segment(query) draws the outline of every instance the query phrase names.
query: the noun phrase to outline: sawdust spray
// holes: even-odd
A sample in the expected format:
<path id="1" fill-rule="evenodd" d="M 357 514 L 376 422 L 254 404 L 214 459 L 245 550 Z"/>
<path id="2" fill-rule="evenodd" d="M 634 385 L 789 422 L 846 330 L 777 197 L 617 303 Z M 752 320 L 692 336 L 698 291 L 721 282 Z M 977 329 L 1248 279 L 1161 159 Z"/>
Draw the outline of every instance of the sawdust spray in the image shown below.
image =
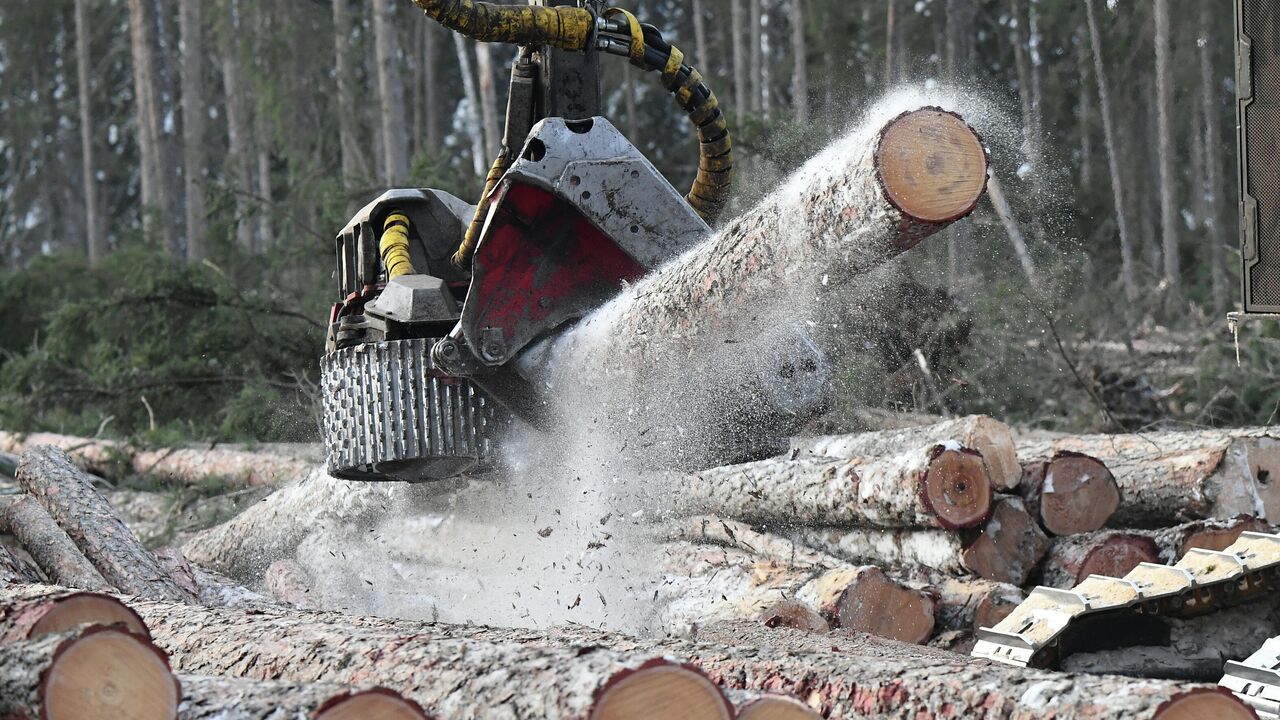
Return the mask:
<path id="1" fill-rule="evenodd" d="M 572 377 L 553 378 L 548 387 L 552 410 L 561 420 L 553 434 L 518 426 L 504 442 L 502 471 L 470 481 L 396 488 L 392 510 L 367 525 L 316 530 L 300 547 L 297 559 L 314 575 L 321 604 L 354 612 L 446 621 L 536 627 L 574 622 L 644 634 L 672 629 L 665 607 L 680 596 L 678 578 L 690 569 L 673 564 L 662 549 L 670 484 L 679 478 L 653 470 L 671 465 L 672 441 L 690 451 L 713 440 L 688 427 L 657 444 L 646 441 L 648 419 L 626 417 L 639 404 L 677 403 L 686 423 L 697 424 L 699 406 L 718 412 L 734 411 L 705 399 L 725 391 L 720 382 L 735 372 L 733 352 L 725 353 L 725 338 L 717 335 L 683 358 L 671 358 L 663 376 L 674 379 L 651 398 L 619 398 Z M 932 83 L 893 91 L 868 108 L 858 123 L 772 191 L 773 201 L 793 204 L 798 215 L 802 189 L 851 158 L 890 118 L 921 106 L 936 105 L 957 111 L 976 128 L 993 151 L 993 173 L 1017 172 L 1030 162 L 1014 117 L 974 89 L 936 87 Z M 892 266 L 836 287 L 822 278 L 796 277 L 767 306 L 753 308 L 752 322 L 731 330 L 745 333 L 792 323 L 805 328 L 820 344 L 841 334 L 841 313 L 874 314 L 888 299 L 883 291 L 893 276 Z M 549 366 L 573 366 L 573 354 L 609 333 L 611 315 L 621 304 L 615 300 L 571 330 L 572 340 L 550 348 Z M 724 368 L 707 367 L 708 358 L 723 358 Z M 623 294 L 643 293 L 643 280 Z"/>

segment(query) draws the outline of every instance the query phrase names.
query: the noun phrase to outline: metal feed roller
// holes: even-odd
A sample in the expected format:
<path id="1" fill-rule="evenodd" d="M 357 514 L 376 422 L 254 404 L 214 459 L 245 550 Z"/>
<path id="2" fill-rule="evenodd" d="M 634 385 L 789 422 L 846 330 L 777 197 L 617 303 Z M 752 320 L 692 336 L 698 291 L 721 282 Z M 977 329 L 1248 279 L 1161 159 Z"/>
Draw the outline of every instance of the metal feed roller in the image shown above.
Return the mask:
<path id="1" fill-rule="evenodd" d="M 1219 685 L 1231 691 L 1255 710 L 1261 720 L 1280 720 L 1280 637 L 1273 637 L 1264 643 L 1260 649 L 1244 661 L 1230 661 L 1226 663 L 1224 676 Z"/>
<path id="2" fill-rule="evenodd" d="M 1191 549 L 1174 566 L 1141 563 L 1123 578 L 1093 575 L 1069 590 L 1038 587 L 1007 617 L 993 628 L 979 628 L 972 656 L 1023 667 L 1050 668 L 1071 651 L 1072 630 L 1079 629 L 1083 622 L 1109 614 L 1130 613 L 1152 616 L 1195 616 L 1261 597 L 1280 588 L 1280 534 L 1244 532 L 1234 544 L 1222 551 Z"/>

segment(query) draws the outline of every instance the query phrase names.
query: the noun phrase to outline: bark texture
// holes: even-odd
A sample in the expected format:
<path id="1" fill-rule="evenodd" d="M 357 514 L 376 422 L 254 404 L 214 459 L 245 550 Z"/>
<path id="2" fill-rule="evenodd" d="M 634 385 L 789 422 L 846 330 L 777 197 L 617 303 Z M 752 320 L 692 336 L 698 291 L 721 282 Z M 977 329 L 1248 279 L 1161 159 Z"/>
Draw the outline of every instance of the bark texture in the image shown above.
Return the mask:
<path id="1" fill-rule="evenodd" d="M 272 597 L 279 601 L 299 608 L 316 609 L 318 604 L 310 597 L 311 582 L 305 569 L 292 559 L 282 559 L 274 562 L 267 568 L 264 578 L 264 585 Z"/>
<path id="2" fill-rule="evenodd" d="M 12 534 L 27 551 L 50 580 L 56 584 L 88 590 L 109 591 L 114 589 L 81 552 L 74 542 L 41 505 L 29 496 L 22 496 L 5 503 L 0 503 L 0 532 Z"/>
<path id="3" fill-rule="evenodd" d="M 82 183 L 85 208 L 85 227 L 87 254 L 90 264 L 97 264 L 108 252 L 103 224 L 99 213 L 96 172 L 92 106 L 90 29 L 89 24 L 88 0 L 75 0 L 75 23 L 77 66 L 77 79 Z"/>
<path id="4" fill-rule="evenodd" d="M 1000 490 L 1009 490 L 1019 485 L 1021 474 L 1013 434 L 1008 426 L 987 416 L 967 416 L 930 425 L 872 432 L 798 439 L 792 442 L 792 451 L 802 457 L 807 456 L 834 458 L 846 458 L 893 455 L 919 447 L 950 441 L 976 451 L 983 456 L 993 488 Z"/>
<path id="5" fill-rule="evenodd" d="M 1101 575 L 1121 578 L 1141 562 L 1157 563 L 1161 560 L 1158 546 L 1154 540 L 1139 534 L 1122 531 L 1101 531 L 1056 539 L 1043 565 L 1041 583 L 1046 586 L 1068 589 L 1087 579 L 1089 575 Z"/>
<path id="6" fill-rule="evenodd" d="M 140 600 L 136 605 L 161 646 L 170 650 L 175 666 L 186 672 L 311 681 L 323 676 L 330 682 L 374 682 L 401 689 L 406 695 L 448 717 L 477 718 L 501 696 L 507 717 L 575 717 L 578 680 L 598 677 L 598 671 L 615 667 L 616 657 L 671 657 L 694 663 L 723 687 L 797 695 L 827 718 L 894 718 L 951 713 L 952 717 L 1035 720 L 1054 716 L 1114 720 L 1153 719 L 1159 707 L 1189 691 L 1212 688 L 1174 682 L 1085 676 L 1006 667 L 924 647 L 906 645 L 860 635 L 834 639 L 781 628 L 767 629 L 754 620 L 716 631 L 733 636 L 735 646 L 678 639 L 638 639 L 577 626 L 547 630 L 508 629 L 444 625 L 281 610 L 253 614 Z M 560 686 L 565 699 L 560 712 L 547 713 L 548 686 Z M 509 677 L 522 677 L 524 692 L 512 692 Z M 1233 698 L 1223 696 L 1224 708 L 1242 708 Z M 489 673 L 495 666 L 511 672 Z M 393 644 L 397 653 L 382 652 Z"/>
<path id="7" fill-rule="evenodd" d="M 104 594 L 83 592 L 68 588 L 33 584 L 0 587 L 0 645 L 34 639 L 49 634 L 67 632 L 86 625 L 122 625 L 130 632 L 147 637 L 147 629 L 140 616 L 117 599 Z"/>
<path id="8" fill-rule="evenodd" d="M 180 64 L 183 126 L 183 177 L 185 189 L 186 233 L 186 254 L 188 262 L 198 262 L 206 256 L 206 214 L 205 187 L 207 166 L 205 133 L 208 117 L 208 104 L 205 94 L 204 71 L 206 56 L 204 47 L 203 4 L 200 0 L 181 0 L 179 7 L 179 21 L 182 45 Z"/>
<path id="9" fill-rule="evenodd" d="M 0 545 L 0 583 L 7 584 L 19 584 L 39 581 L 38 574 L 27 568 L 8 546 Z"/>
<path id="10" fill-rule="evenodd" d="M 24 490 L 39 502 L 74 542 L 107 582 L 123 592 L 158 599 L 189 601 L 194 598 L 179 588 L 132 532 L 112 511 L 106 500 L 93 486 L 91 478 L 78 468 L 65 453 L 50 447 L 37 447 L 23 454 L 17 477 Z"/>
<path id="11" fill-rule="evenodd" d="M 1061 436 L 1057 435 L 1033 435 L 1020 438 L 1017 446 L 1022 457 L 1046 457 L 1062 450 L 1087 454 L 1103 462 L 1114 476 L 1121 495 L 1119 507 L 1108 523 L 1114 527 L 1156 527 L 1212 517 L 1227 518 L 1242 514 L 1265 517 L 1265 508 L 1250 464 L 1248 439 L 1223 432 L 1161 432 L 1136 434 Z"/>
<path id="12" fill-rule="evenodd" d="M 373 717 L 379 720 L 411 720 L 428 718 L 420 707 L 391 690 L 383 689 L 358 693 L 338 684 L 260 680 L 232 677 L 215 677 L 185 675 L 180 677 L 183 694 L 177 720 L 281 720 L 285 718 L 318 718 L 328 720 L 341 708 L 341 703 L 361 702 L 364 715 L 343 715 L 343 720 L 354 720 L 359 717 Z M 329 711 L 331 715 L 324 715 L 319 712 L 322 708 Z"/>
<path id="13" fill-rule="evenodd" d="M 791 460 L 779 458 L 707 470 L 688 477 L 673 488 L 675 506 L 686 511 L 709 512 L 732 518 L 773 524 L 818 525 L 869 525 L 881 527 L 971 527 L 986 521 L 991 505 L 991 488 L 979 456 L 974 452 L 934 445 L 889 457 L 836 460 L 817 458 Z"/>
<path id="14" fill-rule="evenodd" d="M 383 148 L 382 178 L 385 183 L 393 187 L 407 179 L 409 152 L 406 129 L 406 117 L 400 72 L 399 43 L 394 4 L 390 0 L 373 0 L 372 7 L 377 66 L 377 85 L 381 110 L 378 114 L 382 126 Z"/>

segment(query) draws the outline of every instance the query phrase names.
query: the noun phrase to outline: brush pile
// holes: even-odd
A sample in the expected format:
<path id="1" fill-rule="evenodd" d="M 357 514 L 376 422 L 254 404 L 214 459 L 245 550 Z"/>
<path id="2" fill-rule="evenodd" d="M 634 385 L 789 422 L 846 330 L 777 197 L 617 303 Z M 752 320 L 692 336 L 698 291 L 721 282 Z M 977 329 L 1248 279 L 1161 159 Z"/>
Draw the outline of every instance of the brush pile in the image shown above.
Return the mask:
<path id="1" fill-rule="evenodd" d="M 278 490 L 231 521 L 193 536 L 182 550 L 145 548 L 97 489 L 104 483 L 58 448 L 18 442 L 17 488 L 3 499 L 0 528 L 11 539 L 0 551 L 0 714 L 7 717 L 314 718 L 678 718 L 930 717 L 1251 718 L 1235 697 L 1193 680 L 1217 680 L 1222 657 L 1244 657 L 1276 631 L 1277 608 L 1246 606 L 1173 626 L 1163 654 L 1089 653 L 1063 673 L 1018 669 L 966 657 L 975 628 L 996 625 L 1036 583 L 1067 588 L 1089 574 L 1121 575 L 1139 562 L 1169 563 L 1191 547 L 1222 549 L 1244 531 L 1265 529 L 1274 441 L 1262 430 L 1106 436 L 1018 434 L 990 418 L 970 417 L 909 429 L 796 440 L 782 457 L 683 475 L 669 501 L 679 511 L 652 523 L 651 537 L 663 547 L 661 614 L 666 637 L 635 637 L 573 625 L 534 630 L 389 619 L 325 611 L 310 593 L 308 572 L 292 559 L 307 525 L 320 517 L 353 522 L 388 501 L 381 485 L 356 498 L 297 491 L 313 473 L 301 469 Z M 1162 658 L 1139 668 L 1134 657 Z"/>

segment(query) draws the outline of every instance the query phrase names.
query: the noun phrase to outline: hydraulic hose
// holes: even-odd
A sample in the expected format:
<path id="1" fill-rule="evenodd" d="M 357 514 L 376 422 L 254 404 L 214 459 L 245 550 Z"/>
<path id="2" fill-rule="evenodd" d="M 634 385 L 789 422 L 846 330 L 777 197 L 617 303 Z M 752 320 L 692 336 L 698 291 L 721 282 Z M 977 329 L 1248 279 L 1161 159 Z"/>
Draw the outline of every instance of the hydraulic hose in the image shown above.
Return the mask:
<path id="1" fill-rule="evenodd" d="M 709 224 L 713 224 L 727 203 L 732 180 L 732 139 L 715 95 L 705 84 L 699 71 L 683 63 L 684 54 L 677 48 L 667 43 L 654 26 L 641 24 L 633 14 L 621 8 L 611 8 L 604 13 L 605 22 L 598 40 L 601 49 L 612 54 L 629 57 L 632 64 L 647 71 L 659 71 L 664 87 L 675 95 L 677 102 L 685 111 L 697 129 L 700 154 L 698 173 L 686 199 L 698 214 Z"/>
<path id="2" fill-rule="evenodd" d="M 412 264 L 409 247 L 409 220 L 407 216 L 401 213 L 392 213 L 385 222 L 383 232 L 380 239 L 380 254 L 389 280 L 405 275 L 415 274 L 415 270 Z"/>
<path id="3" fill-rule="evenodd" d="M 547 45 L 566 50 L 587 50 L 596 20 L 589 9 L 569 6 L 551 7 L 523 5 L 501 5 L 470 0 L 414 0 L 415 4 L 428 16 L 453 31 L 482 42 L 500 42 L 524 45 Z"/>

